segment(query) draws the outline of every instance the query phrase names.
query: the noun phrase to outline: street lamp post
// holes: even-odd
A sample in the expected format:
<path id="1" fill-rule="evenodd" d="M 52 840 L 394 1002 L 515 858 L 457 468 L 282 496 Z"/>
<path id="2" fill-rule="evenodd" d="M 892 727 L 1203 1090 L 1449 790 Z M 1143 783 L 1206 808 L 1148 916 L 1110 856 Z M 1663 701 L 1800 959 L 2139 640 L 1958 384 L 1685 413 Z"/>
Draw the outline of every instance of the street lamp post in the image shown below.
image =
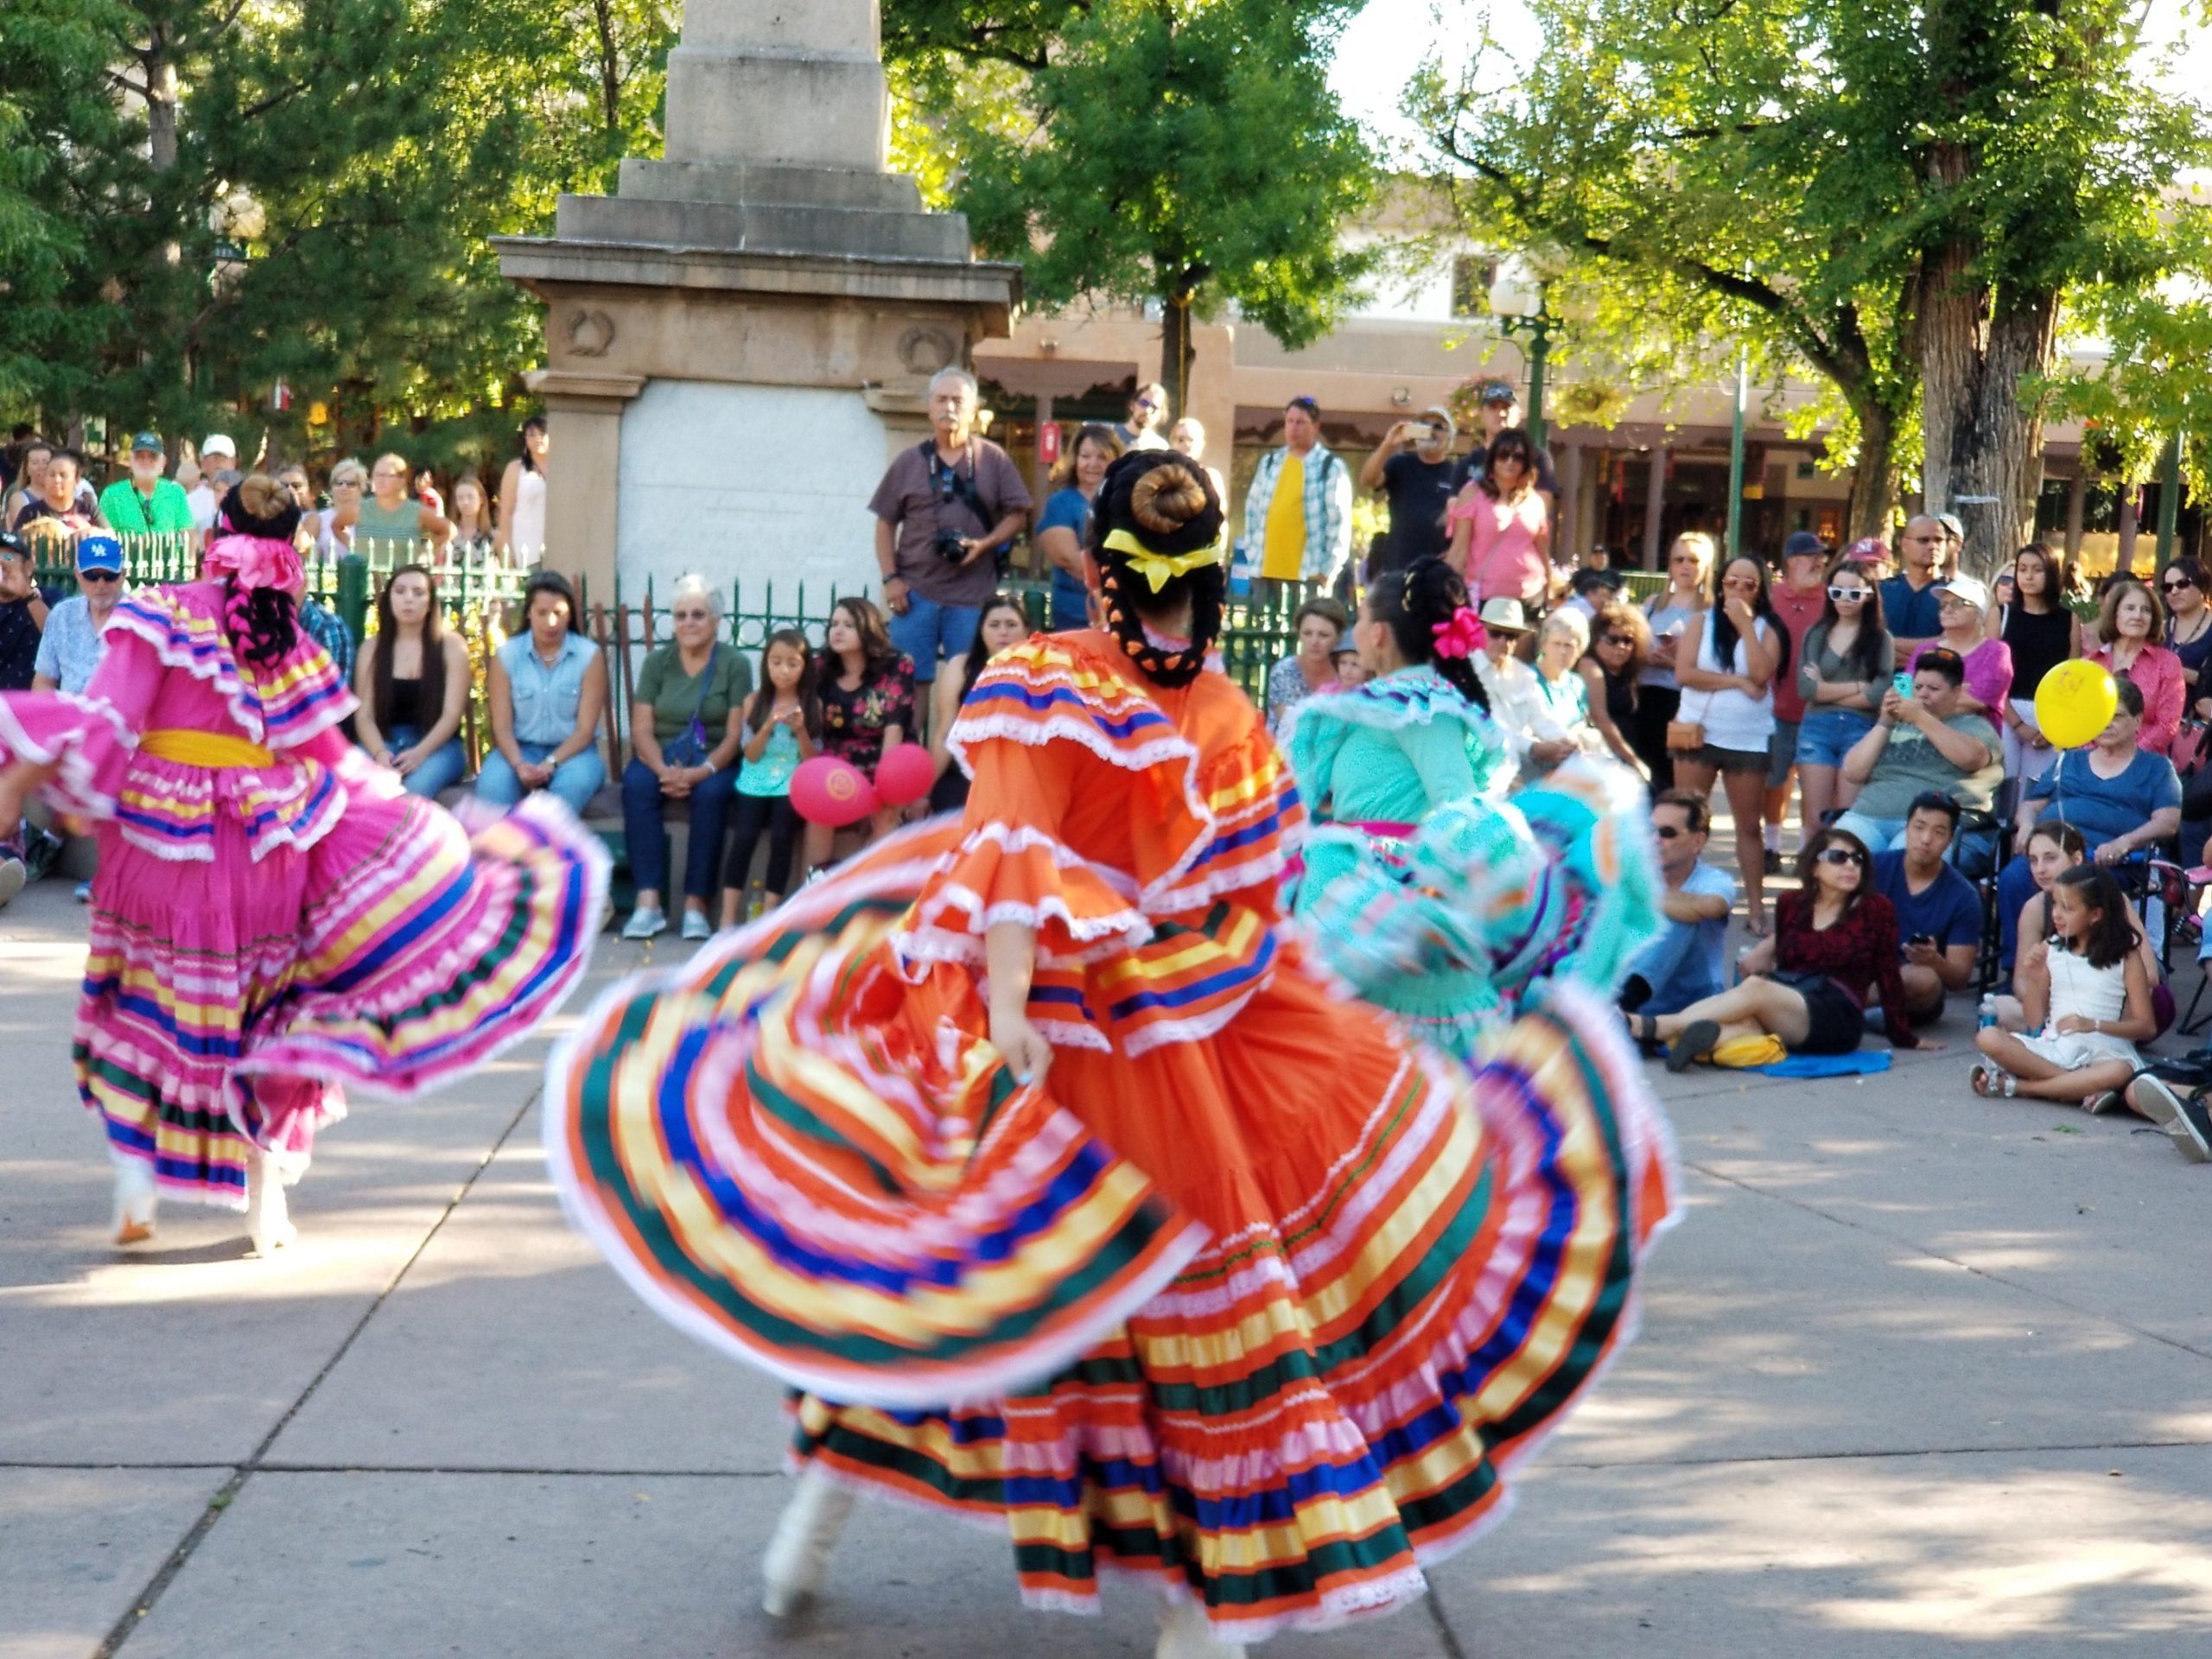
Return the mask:
<path id="1" fill-rule="evenodd" d="M 2161 574 L 2172 558 L 2177 531 L 2178 509 L 2181 489 L 2181 433 L 2177 430 L 2171 435 L 2162 454 L 2159 478 L 2159 498 L 2155 561 Z"/>
<path id="2" fill-rule="evenodd" d="M 1730 452 L 1729 496 L 1726 523 L 1726 558 L 1732 563 L 1741 551 L 1740 531 L 1745 485 L 1745 424 L 1748 400 L 1748 349 L 1740 350 L 1735 382 Z"/>
<path id="3" fill-rule="evenodd" d="M 1500 262 L 1490 289 L 1491 310 L 1502 332 L 1511 339 L 1527 335 L 1526 355 L 1529 370 L 1529 392 L 1526 426 L 1532 444 L 1540 450 L 1546 445 L 1547 428 L 1543 412 L 1547 369 L 1552 331 L 1560 320 L 1548 311 L 1546 282 L 1517 256 Z"/>

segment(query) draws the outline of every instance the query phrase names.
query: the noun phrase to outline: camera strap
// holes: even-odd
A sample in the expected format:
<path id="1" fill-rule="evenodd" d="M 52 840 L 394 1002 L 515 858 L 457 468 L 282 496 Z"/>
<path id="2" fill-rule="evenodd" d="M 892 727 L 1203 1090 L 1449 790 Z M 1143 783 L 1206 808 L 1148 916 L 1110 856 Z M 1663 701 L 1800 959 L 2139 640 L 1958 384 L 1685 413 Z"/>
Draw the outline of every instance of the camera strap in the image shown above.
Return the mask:
<path id="1" fill-rule="evenodd" d="M 935 528 L 944 529 L 937 514 L 944 500 L 944 484 L 949 480 L 953 496 L 968 506 L 979 521 L 976 535 L 988 534 L 997 520 L 981 498 L 976 486 L 979 472 L 976 441 L 971 436 L 967 444 L 968 472 L 964 476 L 957 465 L 946 465 L 938 454 L 934 438 L 925 440 L 919 447 L 925 462 Z"/>

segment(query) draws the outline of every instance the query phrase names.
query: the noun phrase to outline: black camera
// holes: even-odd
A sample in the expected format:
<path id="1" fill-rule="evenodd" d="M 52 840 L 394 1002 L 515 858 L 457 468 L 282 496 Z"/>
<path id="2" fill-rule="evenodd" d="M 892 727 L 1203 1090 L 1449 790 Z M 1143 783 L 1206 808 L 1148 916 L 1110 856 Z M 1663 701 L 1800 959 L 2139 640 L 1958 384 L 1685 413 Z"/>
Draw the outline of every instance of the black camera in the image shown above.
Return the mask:
<path id="1" fill-rule="evenodd" d="M 969 550 L 963 537 L 956 530 L 940 528 L 933 534 L 932 550 L 949 563 L 960 564 L 967 559 Z"/>

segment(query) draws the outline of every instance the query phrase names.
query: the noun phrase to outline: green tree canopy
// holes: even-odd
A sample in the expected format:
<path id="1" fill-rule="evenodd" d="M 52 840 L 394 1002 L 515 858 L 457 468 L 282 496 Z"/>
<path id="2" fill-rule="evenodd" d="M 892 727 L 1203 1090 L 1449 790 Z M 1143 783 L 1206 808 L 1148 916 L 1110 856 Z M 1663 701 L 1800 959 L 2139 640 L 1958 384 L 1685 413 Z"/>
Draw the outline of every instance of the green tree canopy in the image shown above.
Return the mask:
<path id="1" fill-rule="evenodd" d="M 66 204 L 35 270 L 47 316 L 10 325 L 49 344 L 0 386 L 0 400 L 58 423 L 77 414 L 105 415 L 112 431 L 152 424 L 180 435 L 212 423 L 268 439 L 272 454 L 318 442 L 347 449 L 404 433 L 410 455 L 444 464 L 489 456 L 511 441 L 518 370 L 538 354 L 534 304 L 500 276 L 487 236 L 545 228 L 560 189 L 604 188 L 626 150 L 656 148 L 662 65 L 675 33 L 671 8 L 645 0 L 584 0 L 552 7 L 512 0 L 445 9 L 410 0 L 301 0 L 248 9 L 224 0 L 12 0 L 0 13 L 0 89 L 26 48 L 56 62 L 97 61 L 104 86 L 80 73 L 43 95 L 22 119 L 49 175 L 37 194 Z M 317 402 L 331 410 L 332 426 L 310 435 L 305 416 Z M 0 161 L 0 226 L 8 219 L 9 161 Z M 266 407 L 279 381 L 294 392 L 289 411 Z"/>
<path id="2" fill-rule="evenodd" d="M 1975 556 L 1987 561 L 2018 543 L 2039 481 L 2043 404 L 2034 388 L 2050 365 L 2065 295 L 2090 279 L 2128 289 L 2153 273 L 2158 195 L 2177 168 L 2204 158 L 2209 129 L 2201 104 L 2145 93 L 2138 8 L 2126 0 L 1534 0 L 1535 48 L 1509 61 L 1492 41 L 1454 73 L 1433 64 L 1409 89 L 1408 106 L 1432 132 L 1473 231 L 1505 245 L 1548 245 L 1627 304 L 1689 335 L 1709 329 L 1748 339 L 1775 368 L 1797 362 L 1826 379 L 1849 415 L 1860 469 L 1850 518 L 1854 535 L 1882 528 L 1896 498 L 1899 443 L 1920 413 L 1922 489 L 1929 501 L 1962 508 Z"/>
<path id="3" fill-rule="evenodd" d="M 1330 52 L 1358 0 L 1091 0 L 1085 5 L 978 4 L 970 0 L 912 0 L 887 12 L 887 51 L 948 116 L 934 130 L 950 157 L 946 188 L 986 255 L 1019 261 L 1033 302 L 1061 306 L 1087 296 L 1160 305 L 1163 321 L 1162 376 L 1181 407 L 1188 385 L 1192 321 L 1230 305 L 1289 346 L 1309 343 L 1332 326 L 1374 263 L 1369 251 L 1345 247 L 1338 232 L 1373 197 L 1376 159 L 1326 84 Z"/>

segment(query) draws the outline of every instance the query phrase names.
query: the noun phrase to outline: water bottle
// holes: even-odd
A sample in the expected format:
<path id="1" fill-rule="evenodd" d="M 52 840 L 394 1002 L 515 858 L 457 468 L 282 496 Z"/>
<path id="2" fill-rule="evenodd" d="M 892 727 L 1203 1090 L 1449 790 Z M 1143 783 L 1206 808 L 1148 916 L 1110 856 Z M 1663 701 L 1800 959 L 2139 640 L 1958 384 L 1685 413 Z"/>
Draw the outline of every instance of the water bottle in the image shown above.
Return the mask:
<path id="1" fill-rule="evenodd" d="M 1983 996 L 1980 1001 L 1979 1016 L 1979 1029 L 1986 1030 L 1995 1027 L 1999 1024 L 1998 999 L 1993 993 Z"/>

